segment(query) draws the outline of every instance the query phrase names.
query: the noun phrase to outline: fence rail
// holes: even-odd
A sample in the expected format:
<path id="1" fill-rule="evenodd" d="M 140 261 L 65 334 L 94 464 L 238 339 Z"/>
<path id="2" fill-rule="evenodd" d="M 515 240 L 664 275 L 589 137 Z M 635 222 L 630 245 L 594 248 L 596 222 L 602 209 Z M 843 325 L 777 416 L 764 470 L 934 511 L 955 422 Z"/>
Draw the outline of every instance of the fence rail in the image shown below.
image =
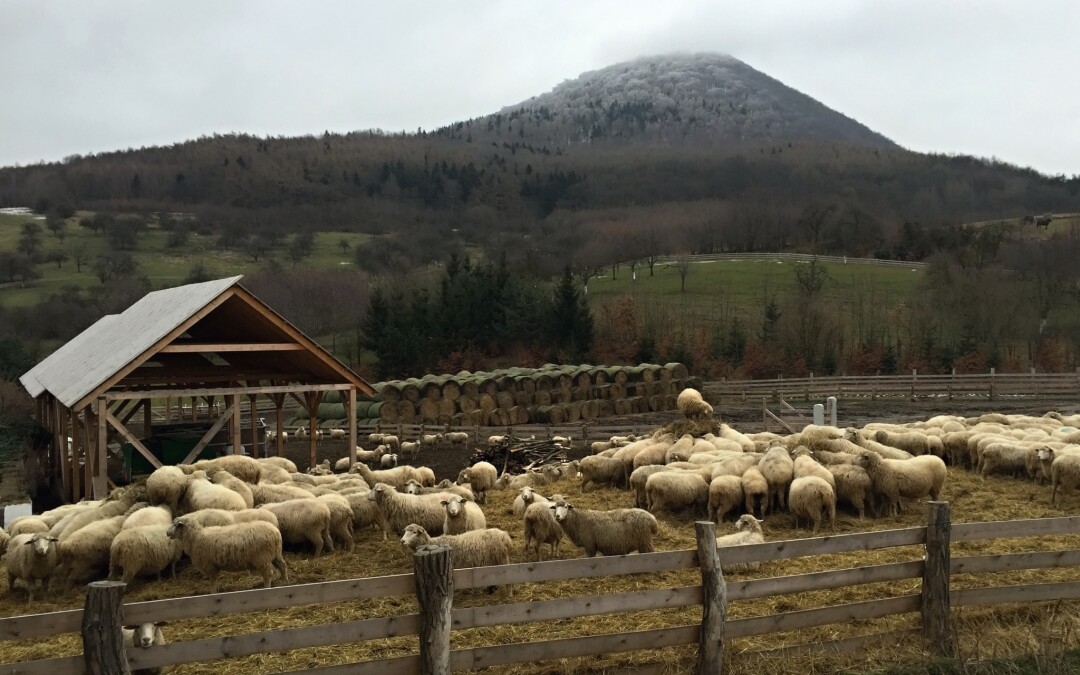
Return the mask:
<path id="1" fill-rule="evenodd" d="M 1080 533 L 1080 516 L 1015 521 L 949 524 L 948 504 L 932 502 L 927 526 L 772 542 L 729 548 L 710 548 L 713 524 L 698 523 L 699 549 L 528 563 L 447 571 L 446 587 L 460 589 L 693 569 L 702 570 L 702 585 L 635 590 L 618 593 L 461 608 L 445 603 L 444 649 L 445 669 L 454 670 L 692 644 L 800 630 L 818 626 L 920 612 L 928 644 L 948 645 L 950 640 L 928 633 L 928 618 L 940 619 L 948 637 L 950 608 L 1080 598 L 1080 581 L 948 590 L 950 576 L 1080 566 L 1080 550 L 1035 551 L 948 558 L 950 542 Z M 133 670 L 401 636 L 425 635 L 425 626 L 437 625 L 434 606 L 425 602 L 426 594 L 418 598 L 419 613 L 369 618 L 326 625 L 292 627 L 233 636 L 205 638 L 128 651 L 124 656 Z M 161 620 L 178 620 L 390 596 L 416 595 L 417 584 L 430 580 L 418 565 L 416 573 L 131 603 L 116 607 L 124 625 Z M 720 608 L 720 614 L 698 624 L 656 628 L 651 630 L 449 650 L 449 632 L 453 630 L 692 606 Z M 726 604 L 757 598 L 922 578 L 922 592 L 727 621 Z M 916 547 L 910 560 L 783 576 L 725 582 L 720 569 L 701 562 L 698 550 L 726 565 L 858 552 L 898 547 Z M 0 619 L 0 642 L 84 631 L 87 618 L 96 623 L 107 619 L 83 609 Z M 420 640 L 420 654 L 316 669 L 316 673 L 417 673 L 432 646 L 427 638 Z M 85 655 L 0 664 L 0 675 L 23 673 L 88 673 Z M 836 650 L 862 649 L 873 643 L 874 636 L 851 636 L 826 643 Z M 87 608 L 100 606 L 102 594 L 122 584 L 98 581 L 88 587 Z M 794 645 L 762 653 L 805 653 L 826 649 L 820 645 Z M 722 659 L 722 651 L 699 649 L 699 658 Z M 936 601 L 932 589 L 944 589 L 944 598 Z M 453 555 L 446 547 L 430 555 Z"/>
<path id="2" fill-rule="evenodd" d="M 747 252 L 745 253 L 729 253 L 697 254 L 682 256 L 665 255 L 657 258 L 657 264 L 669 264 L 674 263 L 681 259 L 687 259 L 694 262 L 749 259 L 788 260 L 806 262 L 816 260 L 823 263 L 838 264 L 859 264 L 907 268 L 908 269 L 922 269 L 926 267 L 926 263 L 913 261 L 885 260 L 873 258 L 852 257 L 780 252 Z M 640 266 L 647 266 L 646 260 L 642 259 L 635 262 Z"/>

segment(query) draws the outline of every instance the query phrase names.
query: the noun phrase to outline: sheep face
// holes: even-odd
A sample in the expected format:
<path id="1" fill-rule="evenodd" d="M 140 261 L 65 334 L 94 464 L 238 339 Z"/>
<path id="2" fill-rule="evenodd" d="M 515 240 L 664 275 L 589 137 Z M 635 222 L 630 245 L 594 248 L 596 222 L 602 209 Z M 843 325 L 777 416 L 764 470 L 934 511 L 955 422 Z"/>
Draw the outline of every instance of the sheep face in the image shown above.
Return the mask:
<path id="1" fill-rule="evenodd" d="M 564 501 L 561 501 L 556 503 L 552 503 L 549 508 L 553 511 L 556 521 L 562 523 L 569 517 L 570 511 L 574 508 L 572 504 Z"/>
<path id="2" fill-rule="evenodd" d="M 55 547 L 59 539 L 54 536 L 50 536 L 46 533 L 35 533 L 26 544 L 31 546 L 35 555 L 42 557 L 48 555 L 51 548 Z"/>
<path id="3" fill-rule="evenodd" d="M 1054 460 L 1054 451 L 1052 448 L 1044 446 L 1037 451 L 1038 458 L 1041 462 L 1050 461 Z"/>
<path id="4" fill-rule="evenodd" d="M 867 470 L 880 464 L 880 458 L 875 454 L 864 450 L 857 455 L 854 461 L 855 465 Z"/>
<path id="5" fill-rule="evenodd" d="M 532 486 L 527 486 L 522 489 L 520 495 L 524 503 L 527 505 L 532 503 L 534 499 L 534 492 Z"/>
<path id="6" fill-rule="evenodd" d="M 160 636 L 160 627 L 166 624 L 164 622 L 158 622 L 154 623 L 146 623 L 135 626 L 127 626 L 126 628 L 133 631 L 133 646 L 144 649 L 155 645 L 155 638 Z"/>
<path id="7" fill-rule="evenodd" d="M 419 495 L 422 487 L 420 483 L 414 479 L 409 479 L 404 486 L 404 491 L 406 494 Z"/>
<path id="8" fill-rule="evenodd" d="M 463 469 L 465 470 L 460 471 L 456 482 L 459 486 L 471 482 L 471 472 L 467 469 Z"/>
<path id="9" fill-rule="evenodd" d="M 178 518 L 174 520 L 172 525 L 167 529 L 167 536 L 171 539 L 181 538 L 183 529 L 189 524 L 186 518 Z"/>
<path id="10" fill-rule="evenodd" d="M 453 495 L 441 500 L 441 504 L 445 507 L 447 514 L 451 517 L 458 517 L 462 515 L 464 511 L 464 500 L 461 496 Z"/>
<path id="11" fill-rule="evenodd" d="M 421 526 L 415 524 L 411 524 L 406 527 L 403 535 L 400 541 L 403 546 L 414 550 L 419 546 L 426 542 L 428 538 L 425 531 Z"/>
<path id="12" fill-rule="evenodd" d="M 749 530 L 760 529 L 760 526 L 763 520 L 756 519 L 753 515 L 747 514 L 741 516 L 736 523 L 736 527 L 737 531 L 745 531 Z"/>

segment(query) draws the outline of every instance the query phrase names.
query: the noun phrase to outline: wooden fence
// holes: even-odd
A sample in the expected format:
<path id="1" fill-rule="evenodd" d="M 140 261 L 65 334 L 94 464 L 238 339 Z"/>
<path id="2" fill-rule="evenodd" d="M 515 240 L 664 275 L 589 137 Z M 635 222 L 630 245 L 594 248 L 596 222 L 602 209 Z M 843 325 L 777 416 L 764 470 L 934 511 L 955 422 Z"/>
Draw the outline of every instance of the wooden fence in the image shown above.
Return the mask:
<path id="1" fill-rule="evenodd" d="M 886 260 L 882 259 L 778 252 L 747 252 L 741 253 L 696 254 L 683 256 L 693 262 L 752 259 L 779 260 L 790 260 L 804 262 L 816 261 L 829 264 L 860 264 L 881 266 L 898 267 L 909 269 L 921 269 L 926 267 L 926 263 L 912 261 Z M 671 264 L 677 262 L 681 256 L 662 256 L 657 259 L 657 264 Z M 637 260 L 638 267 L 647 266 L 645 259 Z"/>
<path id="2" fill-rule="evenodd" d="M 1068 373 L 996 373 L 992 370 L 986 374 L 921 375 L 915 372 L 909 375 L 869 376 L 844 376 L 770 379 L 766 380 L 726 380 L 705 382 L 704 392 L 711 401 L 717 402 L 737 400 L 747 401 L 765 399 L 778 402 L 782 399 L 803 401 L 820 400 L 833 396 L 843 399 L 862 398 L 874 400 L 881 398 L 904 398 L 910 400 L 921 398 L 949 400 L 958 399 L 987 400 L 991 401 L 1015 398 L 1054 399 L 1067 399 L 1080 396 L 1080 372 Z"/>
<path id="3" fill-rule="evenodd" d="M 0 619 L 0 642 L 82 632 L 84 655 L 0 664 L 0 675 L 120 672 L 125 659 L 131 668 L 147 668 L 402 636 L 422 635 L 417 654 L 318 669 L 320 673 L 377 673 L 381 675 L 439 672 L 684 645 L 697 645 L 699 672 L 719 672 L 727 640 L 910 613 L 921 614 L 921 632 L 932 652 L 947 654 L 954 650 L 949 608 L 1080 598 L 1080 581 L 950 589 L 950 575 L 1080 566 L 1080 550 L 1044 551 L 951 558 L 951 542 L 1080 533 L 1080 516 L 1015 521 L 951 524 L 948 503 L 931 502 L 926 526 L 716 549 L 713 523 L 697 523 L 698 548 L 689 550 L 451 570 L 447 548 L 417 551 L 415 573 L 122 604 L 123 584 L 98 581 L 88 587 L 86 609 Z M 143 649 L 126 650 L 114 639 L 121 625 L 189 619 L 412 594 L 418 595 L 418 613 L 184 641 Z M 450 650 L 451 630 L 693 606 L 704 608 L 701 622 L 630 632 Z M 453 608 L 453 590 L 632 574 L 646 574 L 699 568 L 703 581 L 699 585 L 476 607 Z M 731 620 L 727 618 L 727 603 L 755 598 L 907 579 L 922 579 L 920 592 L 844 604 Z M 777 577 L 726 582 L 719 566 L 920 545 L 924 554 L 906 561 Z M 914 631 L 906 630 L 782 648 L 792 652 L 853 651 Z"/>

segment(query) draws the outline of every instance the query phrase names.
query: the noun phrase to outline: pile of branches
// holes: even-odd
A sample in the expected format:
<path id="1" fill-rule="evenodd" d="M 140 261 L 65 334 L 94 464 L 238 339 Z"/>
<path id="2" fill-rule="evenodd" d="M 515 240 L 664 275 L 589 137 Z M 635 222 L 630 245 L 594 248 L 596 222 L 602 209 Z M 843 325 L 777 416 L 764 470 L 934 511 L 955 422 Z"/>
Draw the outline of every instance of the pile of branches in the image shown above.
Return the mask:
<path id="1" fill-rule="evenodd" d="M 501 473 L 519 474 L 546 464 L 556 464 L 567 461 L 566 448 L 548 440 L 518 441 L 512 438 L 508 438 L 500 443 L 484 448 L 478 448 L 469 459 L 470 465 L 482 461 L 491 462 Z"/>

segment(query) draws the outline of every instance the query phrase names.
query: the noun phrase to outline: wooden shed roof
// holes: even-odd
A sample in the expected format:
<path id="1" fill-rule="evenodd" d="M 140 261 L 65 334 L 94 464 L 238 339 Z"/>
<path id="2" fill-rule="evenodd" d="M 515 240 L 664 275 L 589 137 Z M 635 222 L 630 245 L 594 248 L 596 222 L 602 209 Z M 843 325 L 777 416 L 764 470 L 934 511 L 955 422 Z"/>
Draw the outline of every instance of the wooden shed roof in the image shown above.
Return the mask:
<path id="1" fill-rule="evenodd" d="M 151 292 L 120 314 L 105 316 L 19 378 L 22 384 L 35 399 L 47 390 L 66 407 L 78 410 L 104 392 L 114 389 L 146 389 L 200 386 L 228 386 L 242 381 L 251 384 L 263 381 L 314 384 L 351 384 L 368 396 L 375 393 L 371 386 L 333 356 L 240 285 L 240 276 L 226 278 Z"/>

